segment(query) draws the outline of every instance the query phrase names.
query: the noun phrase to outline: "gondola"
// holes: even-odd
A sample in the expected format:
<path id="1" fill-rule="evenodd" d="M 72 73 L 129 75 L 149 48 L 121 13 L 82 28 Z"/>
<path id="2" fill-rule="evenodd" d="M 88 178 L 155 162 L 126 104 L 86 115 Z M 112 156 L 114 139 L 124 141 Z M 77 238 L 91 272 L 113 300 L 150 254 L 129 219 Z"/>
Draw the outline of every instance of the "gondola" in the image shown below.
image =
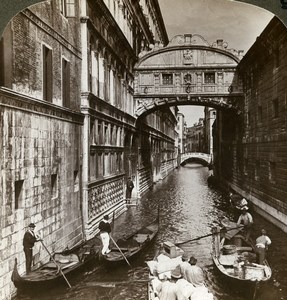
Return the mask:
<path id="1" fill-rule="evenodd" d="M 237 228 L 236 223 L 225 219 L 222 224 L 226 230 L 215 228 L 213 230 L 213 241 L 212 258 L 217 271 L 223 276 L 224 280 L 244 293 L 246 299 L 255 299 L 256 292 L 262 282 L 267 282 L 271 277 L 272 271 L 266 259 L 263 265 L 256 264 L 256 256 L 255 245 L 251 239 L 246 240 L 244 236 L 240 232 L 241 228 Z"/>
<path id="2" fill-rule="evenodd" d="M 44 264 L 38 268 L 32 271 L 26 275 L 20 275 L 18 271 L 17 264 L 17 259 L 15 259 L 15 263 L 11 278 L 16 288 L 23 290 L 33 291 L 41 288 L 50 287 L 65 282 L 65 278 L 79 270 L 92 264 L 96 259 L 98 254 L 98 250 L 92 245 L 90 245 L 86 242 L 85 242 L 73 248 L 59 253 L 55 253 L 52 257 L 50 261 Z"/>
<path id="3" fill-rule="evenodd" d="M 120 263 L 132 259 L 138 255 L 143 249 L 153 241 L 159 229 L 159 218 L 157 217 L 148 225 L 141 228 L 135 232 L 128 236 L 118 239 L 111 250 L 107 255 L 102 256 L 103 261 L 109 263 Z"/>

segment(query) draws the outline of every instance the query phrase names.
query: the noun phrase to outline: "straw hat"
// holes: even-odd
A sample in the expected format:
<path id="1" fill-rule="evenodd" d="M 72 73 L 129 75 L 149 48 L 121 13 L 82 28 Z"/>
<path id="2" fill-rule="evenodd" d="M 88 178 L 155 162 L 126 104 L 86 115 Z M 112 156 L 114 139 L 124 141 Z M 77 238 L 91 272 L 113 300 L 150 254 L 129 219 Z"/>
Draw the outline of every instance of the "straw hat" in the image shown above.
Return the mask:
<path id="1" fill-rule="evenodd" d="M 180 270 L 180 266 L 178 266 L 173 270 L 171 272 L 171 277 L 176 278 L 174 279 L 178 279 L 182 277 Z"/>
<path id="2" fill-rule="evenodd" d="M 241 205 L 246 206 L 248 203 L 246 199 L 244 197 L 241 201 Z"/>

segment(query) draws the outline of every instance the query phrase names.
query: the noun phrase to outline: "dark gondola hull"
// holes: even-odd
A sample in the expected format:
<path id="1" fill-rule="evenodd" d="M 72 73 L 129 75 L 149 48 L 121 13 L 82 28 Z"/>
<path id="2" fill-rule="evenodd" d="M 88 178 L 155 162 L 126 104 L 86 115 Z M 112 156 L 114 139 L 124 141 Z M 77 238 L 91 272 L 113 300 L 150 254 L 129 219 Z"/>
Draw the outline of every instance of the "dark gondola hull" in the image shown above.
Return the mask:
<path id="1" fill-rule="evenodd" d="M 32 293 L 37 291 L 44 290 L 48 288 L 53 288 L 67 283 L 59 269 L 60 268 L 49 269 L 48 266 L 54 263 L 51 261 L 45 264 L 39 268 L 34 270 L 28 275 L 21 276 L 18 271 L 17 266 L 17 261 L 15 258 L 15 264 L 14 269 L 12 273 L 11 279 L 18 290 Z M 70 264 L 71 266 L 59 263 L 62 267 L 62 271 L 66 278 L 69 279 L 77 273 L 95 264 L 98 257 L 98 252 L 90 249 L 88 253 L 86 252 L 84 257 L 74 264 Z M 63 257 L 67 257 L 71 255 L 77 255 L 82 248 L 78 246 L 76 248 L 60 253 L 55 254 Z"/>
<path id="2" fill-rule="evenodd" d="M 151 223 L 147 226 L 142 228 L 133 234 L 125 240 L 123 240 L 123 244 L 116 242 L 120 249 L 121 249 L 122 253 L 115 246 L 109 254 L 105 256 L 101 256 L 101 258 L 105 263 L 110 264 L 119 264 L 126 263 L 126 260 L 131 261 L 139 256 L 142 252 L 145 249 L 154 241 L 158 231 L 159 227 L 158 218 Z M 128 246 L 123 246 L 125 242 Z"/>

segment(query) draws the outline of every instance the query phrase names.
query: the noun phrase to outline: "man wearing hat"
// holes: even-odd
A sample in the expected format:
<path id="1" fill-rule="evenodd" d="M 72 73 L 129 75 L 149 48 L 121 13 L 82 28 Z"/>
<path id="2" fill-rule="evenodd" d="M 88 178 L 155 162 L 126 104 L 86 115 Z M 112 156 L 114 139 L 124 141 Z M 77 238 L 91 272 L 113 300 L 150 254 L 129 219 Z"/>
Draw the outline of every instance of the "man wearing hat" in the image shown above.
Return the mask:
<path id="1" fill-rule="evenodd" d="M 243 224 L 245 233 L 245 239 L 248 240 L 250 236 L 251 232 L 251 230 L 253 223 L 253 219 L 251 215 L 248 211 L 248 207 L 247 206 L 243 206 L 242 209 L 242 213 L 239 217 L 238 221 L 237 222 L 237 226 L 241 226 L 239 225 Z"/>
<path id="2" fill-rule="evenodd" d="M 259 264 L 263 265 L 265 258 L 266 254 L 266 250 L 267 250 L 269 245 L 271 244 L 271 240 L 270 239 L 266 234 L 266 230 L 264 229 L 263 229 L 261 231 L 261 236 L 259 236 L 256 240 L 256 250 L 258 262 Z"/>
<path id="3" fill-rule="evenodd" d="M 102 221 L 99 223 L 100 235 L 102 242 L 103 247 L 102 248 L 102 255 L 106 255 L 111 251 L 109 248 L 110 236 L 111 230 L 111 226 L 108 220 L 109 219 L 108 215 L 105 215 Z"/>
<path id="4" fill-rule="evenodd" d="M 23 240 L 23 244 L 26 261 L 26 274 L 28 274 L 31 272 L 31 268 L 33 257 L 33 247 L 36 241 L 42 241 L 34 234 L 35 225 L 34 223 L 30 223 L 28 227 L 28 230 L 25 232 Z"/>
<path id="5" fill-rule="evenodd" d="M 132 177 L 128 177 L 128 179 L 126 183 L 126 199 L 127 203 L 130 203 L 132 193 L 133 187 L 134 189 L 134 184 L 131 178 Z"/>
<path id="6" fill-rule="evenodd" d="M 182 258 L 184 260 L 183 261 L 180 265 L 180 267 L 181 273 L 184 279 L 191 283 L 196 287 L 198 286 L 202 286 L 204 283 L 204 275 L 203 271 L 200 267 L 196 265 L 197 261 L 198 260 L 194 257 L 193 256 L 186 260 L 186 256 L 184 254 Z"/>

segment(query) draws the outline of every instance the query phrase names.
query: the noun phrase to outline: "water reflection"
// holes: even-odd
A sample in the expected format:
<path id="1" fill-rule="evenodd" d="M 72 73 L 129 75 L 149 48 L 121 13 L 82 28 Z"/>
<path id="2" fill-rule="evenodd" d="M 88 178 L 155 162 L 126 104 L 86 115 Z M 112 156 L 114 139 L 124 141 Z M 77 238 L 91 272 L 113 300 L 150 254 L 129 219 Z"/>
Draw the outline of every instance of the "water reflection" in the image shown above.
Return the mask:
<path id="1" fill-rule="evenodd" d="M 218 225 L 223 218 L 227 216 L 232 218 L 227 199 L 221 192 L 210 188 L 206 185 L 208 174 L 207 168 L 196 164 L 191 164 L 176 170 L 168 177 L 154 186 L 139 202 L 137 206 L 130 207 L 127 212 L 117 219 L 113 233 L 115 238 L 131 232 L 150 222 L 157 212 L 158 204 L 160 208 L 160 229 L 155 242 L 138 258 L 132 262 L 132 269 L 127 264 L 112 269 L 103 265 L 97 266 L 88 272 L 76 275 L 71 281 L 73 287 L 70 291 L 63 287 L 43 292 L 34 296 L 18 295 L 16 299 L 30 300 L 67 299 L 88 300 L 101 299 L 108 300 L 147 299 L 147 290 L 148 270 L 145 261 L 153 259 L 156 247 L 163 241 L 168 240 L 175 242 L 183 241 L 209 234 L 213 226 Z M 286 252 L 287 238 L 281 231 L 258 215 L 254 214 L 255 224 L 254 235 L 264 226 L 273 242 L 269 252 L 269 261 L 273 270 L 273 278 L 258 293 L 258 299 L 265 300 L 281 300 L 286 299 L 287 289 L 287 273 L 286 268 L 287 256 Z M 214 272 L 211 256 L 211 237 L 205 238 L 185 244 L 181 246 L 188 254 L 196 257 L 199 265 L 205 269 L 208 287 L 215 294 L 215 299 L 226 300 L 245 300 L 240 295 L 240 291 L 235 288 L 230 289 Z"/>

